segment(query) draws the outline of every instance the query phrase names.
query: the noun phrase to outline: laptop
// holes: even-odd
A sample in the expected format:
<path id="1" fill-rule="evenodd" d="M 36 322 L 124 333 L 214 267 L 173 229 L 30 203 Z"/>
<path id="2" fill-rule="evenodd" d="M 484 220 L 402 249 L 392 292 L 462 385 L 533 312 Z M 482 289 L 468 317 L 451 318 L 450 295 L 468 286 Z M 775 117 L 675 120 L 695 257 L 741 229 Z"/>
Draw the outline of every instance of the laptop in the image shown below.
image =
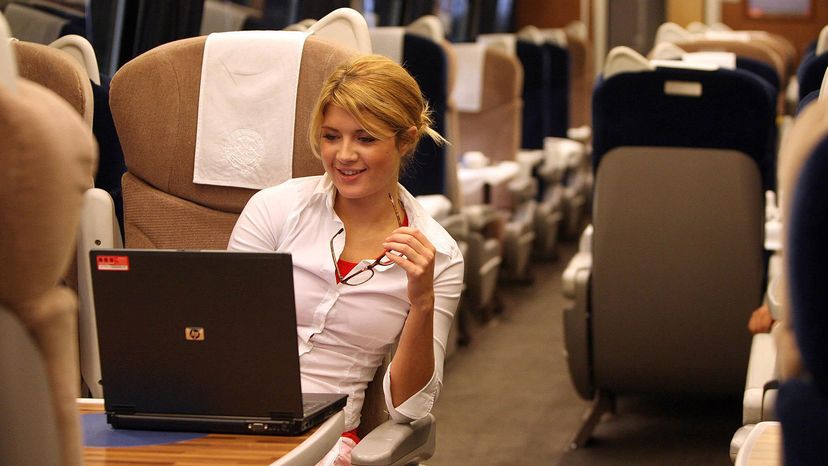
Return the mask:
<path id="1" fill-rule="evenodd" d="M 286 435 L 299 435 L 344 408 L 347 396 L 340 394 L 308 394 L 301 391 L 291 255 L 287 254 L 209 251 L 116 249 L 90 250 L 91 268 L 107 422 L 115 428 L 129 429 Z"/>

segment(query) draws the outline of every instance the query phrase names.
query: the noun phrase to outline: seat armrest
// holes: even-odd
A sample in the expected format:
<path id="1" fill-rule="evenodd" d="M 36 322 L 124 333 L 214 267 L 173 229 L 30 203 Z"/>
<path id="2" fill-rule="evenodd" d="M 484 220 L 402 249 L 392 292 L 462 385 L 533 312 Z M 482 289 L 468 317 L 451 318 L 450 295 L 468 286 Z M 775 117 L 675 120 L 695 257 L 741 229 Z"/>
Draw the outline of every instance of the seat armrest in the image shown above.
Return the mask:
<path id="1" fill-rule="evenodd" d="M 572 128 L 567 129 L 567 138 L 577 141 L 584 144 L 589 141 L 592 135 L 591 127 L 584 125 L 583 126 Z"/>
<path id="2" fill-rule="evenodd" d="M 466 206 L 461 209 L 461 214 L 465 217 L 468 227 L 472 231 L 481 231 L 491 224 L 491 223 L 499 221 L 500 217 L 497 211 L 493 206 L 486 204 L 475 204 L 477 205 Z"/>
<path id="3" fill-rule="evenodd" d="M 774 320 L 779 320 L 783 314 L 783 306 L 782 295 L 784 292 L 781 288 L 783 285 L 782 273 L 778 273 L 774 276 L 771 276 L 769 285 L 767 289 L 767 296 L 768 308 Z M 773 257 L 771 260 L 773 265 Z"/>
<path id="4" fill-rule="evenodd" d="M 579 250 L 572 258 L 563 273 L 562 284 L 563 295 L 568 298 L 575 299 L 576 291 L 576 278 L 579 271 L 583 270 L 587 270 L 591 271 L 592 263 L 592 256 L 591 251 L 593 227 L 588 225 L 583 232 L 579 241 Z"/>
<path id="5" fill-rule="evenodd" d="M 452 210 L 452 203 L 447 197 L 441 194 L 431 194 L 429 195 L 420 195 L 416 197 L 416 199 L 427 213 L 430 216 L 439 222 L 441 220 L 449 216 Z"/>
<path id="6" fill-rule="evenodd" d="M 741 445 L 734 461 L 734 466 L 747 466 L 751 464 L 782 464 L 782 430 L 780 422 L 762 422 L 750 428 Z M 773 458 L 773 462 L 768 460 Z"/>
<path id="7" fill-rule="evenodd" d="M 580 237 L 579 242 L 579 252 L 584 252 L 591 253 L 593 233 L 594 230 L 592 224 L 586 226 Z"/>
<path id="8" fill-rule="evenodd" d="M 591 252 L 578 252 L 571 259 L 563 273 L 562 282 L 562 291 L 564 296 L 571 299 L 575 299 L 576 291 L 576 278 L 579 272 L 580 271 L 585 270 L 590 271 L 592 266 L 592 256 Z"/>
<path id="9" fill-rule="evenodd" d="M 591 268 L 577 270 L 574 281 L 575 285 L 574 302 L 573 306 L 564 309 L 563 318 L 564 342 L 564 356 L 567 361 L 571 380 L 576 391 L 582 398 L 587 400 L 592 399 L 595 393 L 595 388 L 592 381 L 591 352 L 591 328 L 589 302 L 588 298 L 591 276 Z"/>
<path id="10" fill-rule="evenodd" d="M 78 294 L 78 322 L 80 367 L 82 380 L 94 398 L 103 398 L 103 388 L 100 382 L 101 378 L 99 353 L 95 312 L 92 289 L 89 251 L 96 248 L 122 248 L 123 244 L 112 198 L 106 191 L 98 188 L 92 188 L 85 191 L 77 238 Z"/>
<path id="11" fill-rule="evenodd" d="M 752 342 L 743 401 L 743 424 L 754 424 L 768 419 L 763 419 L 763 412 L 766 385 L 776 379 L 776 347 L 772 335 L 768 333 L 755 334 Z"/>
<path id="12" fill-rule="evenodd" d="M 431 413 L 425 417 L 410 423 L 398 423 L 394 421 L 387 421 L 370 432 L 352 451 L 352 464 L 358 466 L 403 465 L 426 460 L 432 456 L 435 450 L 436 430 L 436 420 Z"/>

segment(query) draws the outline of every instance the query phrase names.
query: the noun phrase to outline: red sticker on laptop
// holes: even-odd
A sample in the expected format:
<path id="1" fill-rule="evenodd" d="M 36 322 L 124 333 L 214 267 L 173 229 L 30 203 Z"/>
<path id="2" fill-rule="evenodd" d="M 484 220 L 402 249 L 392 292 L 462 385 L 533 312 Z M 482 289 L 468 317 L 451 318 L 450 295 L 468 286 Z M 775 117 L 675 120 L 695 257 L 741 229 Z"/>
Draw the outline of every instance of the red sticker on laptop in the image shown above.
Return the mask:
<path id="1" fill-rule="evenodd" d="M 97 271 L 129 271 L 129 256 L 107 255 L 96 256 Z"/>

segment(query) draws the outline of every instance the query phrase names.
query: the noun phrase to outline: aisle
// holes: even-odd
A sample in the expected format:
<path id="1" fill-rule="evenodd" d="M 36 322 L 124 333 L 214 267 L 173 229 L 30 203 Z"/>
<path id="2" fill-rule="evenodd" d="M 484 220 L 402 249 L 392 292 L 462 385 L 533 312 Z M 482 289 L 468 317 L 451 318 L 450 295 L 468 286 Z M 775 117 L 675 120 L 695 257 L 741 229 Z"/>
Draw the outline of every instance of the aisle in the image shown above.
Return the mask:
<path id="1" fill-rule="evenodd" d="M 506 310 L 478 333 L 470 346 L 460 349 L 446 364 L 444 388 L 435 410 L 438 421 L 437 454 L 427 463 L 433 466 L 474 465 L 557 464 L 571 435 L 569 426 L 575 426 L 587 404 L 572 390 L 562 352 L 562 311 L 565 301 L 561 293 L 560 277 L 565 265 L 575 250 L 575 243 L 570 243 L 561 248 L 561 258 L 556 262 L 533 264 L 535 283 L 531 286 L 501 286 Z"/>
<path id="2" fill-rule="evenodd" d="M 570 452 L 566 448 L 588 403 L 579 398 L 572 387 L 562 351 L 562 311 L 566 301 L 561 294 L 560 275 L 576 247 L 572 243 L 565 245 L 557 262 L 534 264 L 535 283 L 532 287 L 512 286 L 503 288 L 506 311 L 480 331 L 470 346 L 460 349 L 446 364 L 444 389 L 434 411 L 438 421 L 437 453 L 427 464 L 433 466 L 544 465 L 589 466 L 652 465 L 729 465 L 728 448 L 731 436 L 740 425 L 741 399 L 713 401 L 700 400 L 621 398 L 617 415 L 601 422 L 588 448 Z"/>

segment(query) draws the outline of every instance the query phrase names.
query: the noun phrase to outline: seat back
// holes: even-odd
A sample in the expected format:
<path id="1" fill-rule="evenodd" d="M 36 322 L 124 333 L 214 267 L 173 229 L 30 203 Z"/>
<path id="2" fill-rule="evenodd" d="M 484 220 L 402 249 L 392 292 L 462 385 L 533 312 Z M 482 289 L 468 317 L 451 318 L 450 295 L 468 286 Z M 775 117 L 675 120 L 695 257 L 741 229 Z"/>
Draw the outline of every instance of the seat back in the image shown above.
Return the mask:
<path id="1" fill-rule="evenodd" d="M 469 151 L 481 151 L 494 162 L 514 160 L 521 143 L 523 69 L 518 58 L 502 50 L 490 47 L 486 49 L 482 70 L 482 92 L 479 111 L 465 111 L 461 109 L 459 113 L 459 123 L 460 141 L 458 145 L 458 153 L 462 154 Z M 467 45 L 457 44 L 455 48 Z"/>
<path id="2" fill-rule="evenodd" d="M 448 104 L 448 84 L 449 62 L 442 45 L 430 39 L 414 34 L 408 33 L 404 35 L 403 52 L 403 65 L 416 80 L 432 111 L 433 128 L 441 134 L 446 134 L 446 115 Z M 447 189 L 446 160 L 450 149 L 448 145 L 439 145 L 429 138 L 425 138 L 418 145 L 401 177 L 401 182 L 414 196 L 433 194 L 446 194 Z"/>
<path id="3" fill-rule="evenodd" d="M 523 104 L 521 149 L 542 149 L 544 139 L 551 124 L 551 115 L 553 110 L 551 104 L 550 58 L 543 43 L 537 43 L 522 39 L 518 39 L 516 45 L 516 54 L 523 68 L 524 74 L 522 98 Z"/>
<path id="4" fill-rule="evenodd" d="M 576 22 L 564 29 L 566 40 L 566 47 L 569 59 L 569 79 L 570 101 L 569 126 L 575 128 L 583 126 L 589 126 L 591 121 L 591 114 L 590 110 L 592 89 L 595 75 L 592 54 L 592 46 L 586 33 L 583 23 Z"/>
<path id="5" fill-rule="evenodd" d="M 77 292 L 79 298 L 78 329 L 80 348 L 80 364 L 84 395 L 88 393 L 95 397 L 103 397 L 100 382 L 100 370 L 94 309 L 91 294 L 91 277 L 89 273 L 88 250 L 93 247 L 117 247 L 121 245 L 118 212 L 120 204 L 120 175 L 124 172 L 123 159 L 109 112 L 107 81 L 101 82 L 91 45 L 84 38 L 74 35 L 65 36 L 49 46 L 28 42 L 18 41 L 14 43 L 22 76 L 54 91 L 71 105 L 91 128 L 100 144 L 101 156 L 95 178 L 89 180 L 88 187 L 97 186 L 106 190 L 88 189 L 85 195 L 78 238 L 77 259 L 71 262 L 63 279 L 65 284 Z"/>
<path id="6" fill-rule="evenodd" d="M 543 149 L 543 140 L 546 136 L 565 138 L 569 127 L 570 113 L 570 80 L 573 76 L 570 71 L 569 56 L 566 33 L 561 29 L 551 29 L 541 30 L 533 26 L 526 26 L 517 33 L 518 41 L 516 50 L 524 69 L 523 149 Z M 536 122 L 539 118 L 543 120 L 541 125 Z M 535 131 L 538 126 L 541 131 Z M 531 137 L 527 142 L 527 136 Z"/>
<path id="7" fill-rule="evenodd" d="M 758 164 L 764 187 L 773 187 L 775 176 L 774 162 L 775 126 L 772 89 L 762 80 L 748 71 L 721 69 L 707 71 L 694 69 L 661 67 L 654 70 L 646 70 L 599 77 L 593 100 L 593 169 L 596 173 L 605 154 L 615 148 L 624 146 L 699 147 L 736 150 L 745 154 Z"/>
<path id="8" fill-rule="evenodd" d="M 61 96 L 80 114 L 86 123 L 91 127 L 94 113 L 94 103 L 91 84 L 86 71 L 79 63 L 64 52 L 53 47 L 32 42 L 22 41 L 14 41 L 19 73 L 21 77 L 34 81 Z"/>
<path id="9" fill-rule="evenodd" d="M 593 256 L 591 294 L 593 379 L 595 387 L 618 393 L 664 392 L 706 394 L 736 394 L 742 389 L 751 340 L 743 328 L 751 312 L 761 303 L 764 272 L 762 238 L 763 212 L 763 174 L 774 115 L 772 101 L 760 79 L 737 70 L 705 70 L 650 67 L 636 70 L 630 62 L 624 72 L 606 75 L 596 87 L 593 106 L 595 182 Z"/>
<path id="10" fill-rule="evenodd" d="M 555 43 L 548 42 L 542 45 L 549 61 L 549 71 L 548 78 L 549 92 L 547 100 L 547 105 L 550 111 L 549 121 L 546 130 L 546 136 L 566 138 L 568 130 L 571 126 L 570 121 L 571 83 L 572 75 L 570 59 L 570 49 Z M 583 76 L 578 76 L 577 80 L 584 81 Z M 582 94 L 579 99 L 585 99 Z"/>
<path id="11" fill-rule="evenodd" d="M 0 463 L 81 465 L 81 435 L 76 405 L 79 384 L 75 325 L 77 308 L 73 292 L 57 285 L 68 265 L 72 254 L 83 194 L 94 169 L 96 146 L 90 130 L 73 108 L 53 92 L 28 80 L 17 78 L 15 55 L 8 42 L 6 20 L 0 15 L 0 136 L 0 227 L 4 237 L 0 244 L 0 329 L 4 355 L 0 364 L 3 381 L 0 391 L 4 406 L 3 421 L 7 428 L 0 443 Z"/>
<path id="12" fill-rule="evenodd" d="M 754 39 L 750 41 L 732 40 L 695 39 L 691 41 L 676 42 L 676 45 L 688 52 L 711 51 L 724 51 L 734 53 L 738 56 L 741 56 L 757 60 L 772 66 L 776 72 L 780 82 L 783 86 L 787 84 L 787 67 L 785 61 L 767 40 Z"/>
<path id="13" fill-rule="evenodd" d="M 442 146 L 444 153 L 444 189 L 443 194 L 451 201 L 452 211 L 457 213 L 462 207 L 462 198 L 457 174 L 458 148 L 460 144 L 459 115 L 456 103 L 451 95 L 457 75 L 457 58 L 452 45 L 446 39 L 442 21 L 434 15 L 424 15 L 406 26 L 407 33 L 431 40 L 440 47 L 445 58 L 445 103 L 441 135 L 450 142 Z"/>
<path id="14" fill-rule="evenodd" d="M 110 99 L 113 115 L 128 169 L 122 184 L 124 200 L 125 244 L 131 248 L 169 248 L 224 249 L 239 214 L 255 190 L 242 188 L 197 184 L 193 182 L 198 105 L 203 53 L 206 37 L 201 36 L 164 44 L 140 56 L 123 66 L 113 78 Z M 310 36 L 303 47 L 296 106 L 292 168 L 293 177 L 322 174 L 321 162 L 312 155 L 307 138 L 309 118 L 323 81 L 336 66 L 356 54 L 350 49 Z"/>
<path id="15" fill-rule="evenodd" d="M 809 53 L 804 56 L 797 70 L 797 78 L 799 86 L 799 93 L 798 97 L 800 102 L 810 93 L 820 89 L 825 72 L 828 67 L 828 53 L 817 54 L 815 51 Z"/>

